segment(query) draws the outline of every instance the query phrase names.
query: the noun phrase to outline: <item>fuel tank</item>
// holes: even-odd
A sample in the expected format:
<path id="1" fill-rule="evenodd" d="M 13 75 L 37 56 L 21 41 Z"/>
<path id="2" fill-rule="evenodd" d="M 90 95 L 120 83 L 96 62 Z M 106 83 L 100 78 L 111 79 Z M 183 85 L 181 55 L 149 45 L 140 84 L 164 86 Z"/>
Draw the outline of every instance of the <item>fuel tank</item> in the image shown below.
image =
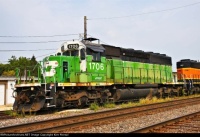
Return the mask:
<path id="1" fill-rule="evenodd" d="M 115 93 L 113 95 L 114 101 L 116 102 L 124 100 L 129 100 L 143 98 L 147 97 L 149 95 L 155 96 L 158 92 L 158 89 L 156 88 L 145 88 L 143 89 L 117 89 Z"/>

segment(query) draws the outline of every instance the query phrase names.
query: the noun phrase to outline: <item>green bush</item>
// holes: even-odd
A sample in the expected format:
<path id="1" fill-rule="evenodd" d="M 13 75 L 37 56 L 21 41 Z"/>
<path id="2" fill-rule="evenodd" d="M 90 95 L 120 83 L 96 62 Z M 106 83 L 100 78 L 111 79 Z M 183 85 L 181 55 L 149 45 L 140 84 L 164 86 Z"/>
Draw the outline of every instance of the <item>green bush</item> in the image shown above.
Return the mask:
<path id="1" fill-rule="evenodd" d="M 90 104 L 90 108 L 89 106 L 90 109 L 95 111 L 99 110 L 99 105 L 97 103 L 94 103 Z"/>
<path id="2" fill-rule="evenodd" d="M 6 110 L 5 113 L 6 114 L 10 116 L 14 116 L 15 117 L 20 115 L 16 112 L 12 110 Z"/>
<path id="3" fill-rule="evenodd" d="M 115 104 L 113 103 L 104 103 L 103 106 L 105 108 L 115 108 Z"/>
<path id="4" fill-rule="evenodd" d="M 137 103 L 129 102 L 127 103 L 123 103 L 121 104 L 121 108 L 125 108 L 135 106 L 136 104 Z"/>

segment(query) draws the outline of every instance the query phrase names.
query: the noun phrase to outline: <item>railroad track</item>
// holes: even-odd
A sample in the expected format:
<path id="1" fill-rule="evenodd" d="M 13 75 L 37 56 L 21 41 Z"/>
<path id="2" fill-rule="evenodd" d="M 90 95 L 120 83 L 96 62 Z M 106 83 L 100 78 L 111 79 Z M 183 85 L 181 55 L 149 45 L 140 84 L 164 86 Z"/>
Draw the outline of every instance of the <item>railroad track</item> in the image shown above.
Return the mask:
<path id="1" fill-rule="evenodd" d="M 158 123 L 154 125 L 153 125 L 143 128 L 130 132 L 131 133 L 200 133 L 200 111 L 198 112 L 197 112 L 183 116 L 173 119 Z"/>
<path id="2" fill-rule="evenodd" d="M 104 124 L 109 124 L 115 122 L 124 120 L 126 118 L 141 117 L 139 116 L 149 115 L 160 112 L 166 111 L 169 109 L 173 109 L 182 107 L 190 105 L 199 104 L 200 102 L 200 98 L 193 98 L 189 99 L 179 100 L 161 103 L 146 105 L 135 107 L 126 108 L 113 110 L 98 112 L 97 112 L 81 115 L 67 117 L 48 120 L 42 121 L 23 124 L 6 127 L 0 128 L 0 133 L 69 133 L 69 131 L 74 131 L 89 128 L 93 126 L 96 126 Z"/>
<path id="3" fill-rule="evenodd" d="M 12 116 L 6 113 L 6 111 L 0 111 L 0 120 L 14 119 L 17 117 L 13 116 Z"/>

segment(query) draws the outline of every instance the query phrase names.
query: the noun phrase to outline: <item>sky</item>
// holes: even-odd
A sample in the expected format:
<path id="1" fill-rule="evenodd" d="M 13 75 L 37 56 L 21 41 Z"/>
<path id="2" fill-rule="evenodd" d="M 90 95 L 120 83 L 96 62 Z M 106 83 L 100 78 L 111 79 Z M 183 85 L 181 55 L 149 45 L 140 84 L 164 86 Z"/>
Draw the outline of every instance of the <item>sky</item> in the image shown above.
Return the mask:
<path id="1" fill-rule="evenodd" d="M 38 62 L 48 55 L 54 54 L 65 40 L 79 39 L 84 32 L 84 16 L 87 16 L 87 36 L 98 38 L 102 44 L 107 44 L 119 47 L 128 48 L 132 48 L 136 50 L 150 51 L 152 52 L 164 54 L 172 58 L 173 71 L 176 71 L 176 62 L 185 59 L 200 60 L 200 0 L 0 0 L 0 63 L 6 64 L 12 56 L 18 57 L 25 57 L 30 58 L 34 55 Z"/>

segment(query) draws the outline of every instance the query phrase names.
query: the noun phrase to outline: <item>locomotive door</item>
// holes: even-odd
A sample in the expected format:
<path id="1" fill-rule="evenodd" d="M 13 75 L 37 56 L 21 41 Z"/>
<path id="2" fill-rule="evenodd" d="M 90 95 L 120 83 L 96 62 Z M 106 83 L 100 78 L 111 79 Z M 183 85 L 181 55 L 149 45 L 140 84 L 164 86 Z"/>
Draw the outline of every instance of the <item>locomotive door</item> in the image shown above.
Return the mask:
<path id="1" fill-rule="evenodd" d="M 68 77 L 68 62 L 64 61 L 63 64 L 63 78 L 65 82 Z"/>

